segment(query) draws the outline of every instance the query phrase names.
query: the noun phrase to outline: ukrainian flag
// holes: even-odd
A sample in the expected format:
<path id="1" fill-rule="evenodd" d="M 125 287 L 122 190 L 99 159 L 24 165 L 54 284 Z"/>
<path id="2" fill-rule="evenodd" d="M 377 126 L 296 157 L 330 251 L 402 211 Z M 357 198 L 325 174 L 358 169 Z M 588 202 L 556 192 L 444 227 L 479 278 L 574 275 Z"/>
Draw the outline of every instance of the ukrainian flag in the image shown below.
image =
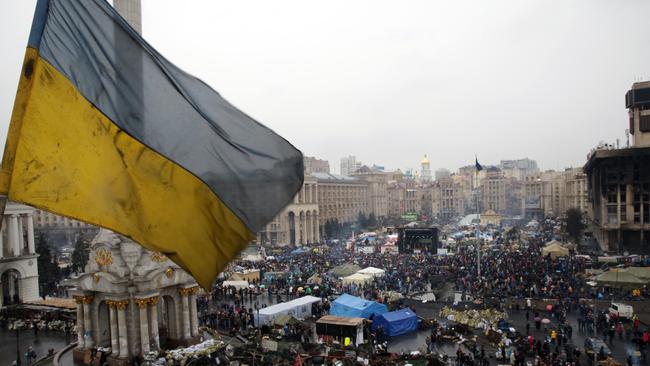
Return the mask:
<path id="1" fill-rule="evenodd" d="M 157 52 L 104 0 L 38 0 L 2 163 L 1 191 L 5 191 L 10 199 L 110 229 L 130 237 L 149 249 L 162 252 L 191 273 L 204 288 L 209 288 L 213 280 L 268 221 L 290 202 L 303 184 L 303 155 L 283 138 L 234 107 L 206 84 L 176 67 Z"/>

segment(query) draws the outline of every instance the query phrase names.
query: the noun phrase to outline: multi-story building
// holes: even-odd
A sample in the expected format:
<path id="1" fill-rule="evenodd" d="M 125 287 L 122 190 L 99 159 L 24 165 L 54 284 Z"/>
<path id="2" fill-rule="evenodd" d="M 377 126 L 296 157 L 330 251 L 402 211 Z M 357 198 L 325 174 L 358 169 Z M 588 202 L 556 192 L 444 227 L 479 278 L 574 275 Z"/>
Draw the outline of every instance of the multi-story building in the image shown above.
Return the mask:
<path id="1" fill-rule="evenodd" d="M 549 171 L 533 175 L 525 176 L 523 184 L 524 184 L 523 195 L 521 199 L 523 216 L 529 218 L 541 218 L 545 216 L 564 216 L 569 208 L 577 208 L 586 215 L 587 213 L 586 177 L 580 169 L 569 168 L 562 172 Z"/>
<path id="2" fill-rule="evenodd" d="M 466 201 L 469 197 L 470 190 L 468 186 L 470 182 L 459 175 L 444 177 L 436 180 L 432 188 L 432 213 L 434 217 L 444 221 L 465 215 L 465 209 Z"/>
<path id="3" fill-rule="evenodd" d="M 437 181 L 443 179 L 448 178 L 451 176 L 451 172 L 448 169 L 444 168 L 440 168 L 435 171 L 435 180 Z"/>
<path id="4" fill-rule="evenodd" d="M 524 180 L 524 177 L 539 172 L 539 169 L 536 161 L 526 158 L 521 159 L 513 160 L 501 160 L 501 161 L 498 167 L 503 172 L 505 177 L 511 178 L 515 178 L 517 180 Z"/>
<path id="5" fill-rule="evenodd" d="M 368 185 L 368 214 L 373 214 L 377 218 L 383 218 L 388 216 L 388 182 L 390 179 L 390 174 L 376 168 L 370 168 L 364 165 L 350 176 L 366 181 Z"/>
<path id="6" fill-rule="evenodd" d="M 482 211 L 492 210 L 500 214 L 506 213 L 507 208 L 506 195 L 506 188 L 508 180 L 500 169 L 493 167 L 483 169 L 486 171 L 485 176 L 481 183 L 481 191 Z"/>
<path id="7" fill-rule="evenodd" d="M 650 82 L 633 83 L 633 87 L 626 93 L 626 106 L 629 111 L 629 132 L 633 138 L 633 146 L 620 149 L 608 147 L 595 150 L 590 153 L 584 168 L 587 178 L 592 231 L 603 249 L 620 253 L 627 252 L 639 254 L 650 254 Z"/>
<path id="8" fill-rule="evenodd" d="M 44 210 L 36 209 L 33 215 L 35 232 L 39 235 L 45 235 L 50 239 L 56 242 L 60 242 L 67 245 L 72 245 L 79 235 L 91 236 L 97 233 L 99 228 L 93 225 L 66 217 L 57 215 Z"/>
<path id="9" fill-rule="evenodd" d="M 33 215 L 35 210 L 31 207 L 16 203 L 8 202 L 4 212 L 4 224 L 0 233 L 0 276 L 2 295 L 0 299 L 0 307 L 12 304 L 37 300 L 39 296 L 38 271 L 37 264 L 38 253 L 36 255 Z"/>
<path id="10" fill-rule="evenodd" d="M 286 207 L 256 235 L 258 243 L 263 244 L 281 245 L 285 244 L 294 245 L 301 245 L 313 243 L 320 241 L 319 207 L 318 203 L 319 191 L 317 180 L 314 176 L 306 175 L 304 183 L 301 189 L 292 202 Z"/>
<path id="11" fill-rule="evenodd" d="M 347 156 L 349 157 L 341 158 L 340 165 L 340 175 L 343 176 L 349 176 L 361 168 L 362 164 L 360 161 L 357 161 L 355 156 Z"/>
<path id="12" fill-rule="evenodd" d="M 312 157 L 304 156 L 304 164 L 305 174 L 320 173 L 330 173 L 330 169 L 329 162 L 326 160 L 319 159 Z"/>
<path id="13" fill-rule="evenodd" d="M 369 215 L 368 202 L 368 182 L 354 177 L 321 173 L 314 173 L 313 176 L 317 179 L 318 205 L 321 229 L 327 220 L 331 220 L 335 219 L 342 223 L 352 223 L 357 221 L 359 213 Z"/>

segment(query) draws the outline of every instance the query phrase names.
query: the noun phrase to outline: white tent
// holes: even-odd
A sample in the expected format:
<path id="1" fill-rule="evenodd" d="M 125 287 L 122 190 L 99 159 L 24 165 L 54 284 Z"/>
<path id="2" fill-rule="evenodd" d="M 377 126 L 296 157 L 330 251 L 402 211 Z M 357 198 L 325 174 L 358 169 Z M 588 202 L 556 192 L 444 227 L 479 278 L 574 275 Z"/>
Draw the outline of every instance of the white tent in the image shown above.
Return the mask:
<path id="1" fill-rule="evenodd" d="M 385 270 L 373 267 L 367 267 L 357 272 L 357 273 L 374 277 L 380 277 L 384 275 L 385 274 Z"/>
<path id="2" fill-rule="evenodd" d="M 358 273 L 356 273 L 349 276 L 343 278 L 343 284 L 347 285 L 352 284 L 358 284 L 356 285 L 364 284 L 372 282 L 373 278 L 372 276 Z"/>
<path id="3" fill-rule="evenodd" d="M 312 296 L 304 296 L 293 300 L 273 305 L 259 310 L 258 314 L 255 314 L 256 325 L 271 325 L 277 317 L 284 314 L 292 316 L 298 319 L 303 319 L 312 315 L 311 309 L 313 303 L 321 302 L 320 298 Z"/>
<path id="4" fill-rule="evenodd" d="M 222 287 L 234 287 L 237 289 L 244 288 L 248 288 L 249 284 L 249 282 L 248 281 L 238 280 L 236 281 L 224 281 L 222 285 Z"/>

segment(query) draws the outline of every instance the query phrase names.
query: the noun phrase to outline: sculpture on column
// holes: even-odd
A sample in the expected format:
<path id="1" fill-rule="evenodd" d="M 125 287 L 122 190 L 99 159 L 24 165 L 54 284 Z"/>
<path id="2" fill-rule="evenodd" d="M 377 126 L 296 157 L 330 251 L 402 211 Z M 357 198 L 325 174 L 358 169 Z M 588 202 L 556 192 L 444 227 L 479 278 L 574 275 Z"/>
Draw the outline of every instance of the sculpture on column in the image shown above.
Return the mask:
<path id="1" fill-rule="evenodd" d="M 193 278 L 163 254 L 146 250 L 131 240 L 103 228 L 92 241 L 89 261 L 83 273 L 67 282 L 74 287 L 71 292 L 79 302 L 78 327 L 82 341 L 73 352 L 76 362 L 83 362 L 92 351 L 108 354 L 108 365 L 130 365 L 133 359 L 140 359 L 151 351 L 196 343 L 199 339 L 198 326 L 195 322 L 196 306 L 196 294 L 198 287 Z"/>

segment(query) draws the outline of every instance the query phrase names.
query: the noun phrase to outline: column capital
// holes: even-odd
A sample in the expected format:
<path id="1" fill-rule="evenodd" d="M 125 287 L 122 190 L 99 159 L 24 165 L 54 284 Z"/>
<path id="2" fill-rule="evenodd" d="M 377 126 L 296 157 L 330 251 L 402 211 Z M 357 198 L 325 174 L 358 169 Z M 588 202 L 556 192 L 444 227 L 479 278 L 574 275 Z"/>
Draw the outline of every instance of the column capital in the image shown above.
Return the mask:
<path id="1" fill-rule="evenodd" d="M 74 295 L 73 298 L 77 304 L 91 304 L 94 298 L 92 295 Z"/>
<path id="2" fill-rule="evenodd" d="M 160 296 L 156 295 L 157 296 L 153 296 L 147 299 L 149 303 L 150 304 L 154 306 L 157 305 L 159 300 Z"/>
<path id="3" fill-rule="evenodd" d="M 147 307 L 149 303 L 149 299 L 147 298 L 139 298 L 141 299 L 136 299 L 134 300 L 137 305 L 140 309 L 143 309 Z"/>
<path id="4" fill-rule="evenodd" d="M 190 288 L 179 288 L 178 290 L 180 295 L 183 296 L 188 296 L 190 293 Z"/>
<path id="5" fill-rule="evenodd" d="M 114 301 L 114 304 L 117 310 L 125 310 L 127 305 L 129 304 L 129 301 L 127 300 L 122 300 L 120 301 Z"/>

